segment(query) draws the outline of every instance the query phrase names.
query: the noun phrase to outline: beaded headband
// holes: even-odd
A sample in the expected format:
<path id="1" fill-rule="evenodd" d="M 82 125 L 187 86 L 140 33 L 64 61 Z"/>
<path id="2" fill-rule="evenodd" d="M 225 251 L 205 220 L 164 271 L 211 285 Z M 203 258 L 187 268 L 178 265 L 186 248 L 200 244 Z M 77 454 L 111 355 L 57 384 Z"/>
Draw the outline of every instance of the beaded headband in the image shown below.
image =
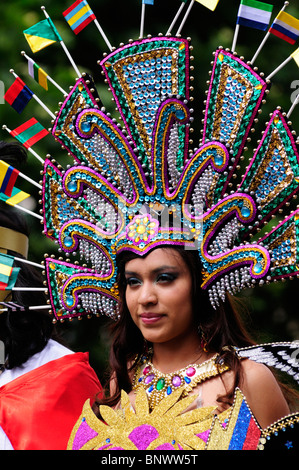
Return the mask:
<path id="1" fill-rule="evenodd" d="M 208 291 L 214 309 L 227 293 L 235 294 L 245 288 L 298 274 L 298 208 L 259 239 L 256 235 L 288 202 L 298 191 L 299 179 L 298 150 L 292 130 L 282 109 L 274 109 L 239 184 L 232 190 L 235 174 L 239 170 L 246 144 L 271 84 L 249 63 L 235 53 L 221 47 L 215 52 L 205 107 L 202 136 L 199 148 L 191 149 L 190 134 L 194 120 L 191 102 L 191 41 L 178 36 L 160 35 L 136 40 L 109 51 L 99 63 L 122 120 L 123 128 L 104 108 L 91 76 L 82 74 L 64 100 L 53 122 L 51 133 L 72 158 L 67 168 L 63 169 L 53 159 L 45 158 L 42 185 L 42 210 L 44 234 L 58 244 L 62 254 L 76 253 L 81 260 L 71 264 L 69 259 L 45 257 L 46 280 L 52 312 L 57 320 L 101 313 L 115 319 L 118 315 L 117 255 L 127 249 L 143 256 L 155 247 L 180 245 L 198 252 L 202 265 L 203 289 Z"/>

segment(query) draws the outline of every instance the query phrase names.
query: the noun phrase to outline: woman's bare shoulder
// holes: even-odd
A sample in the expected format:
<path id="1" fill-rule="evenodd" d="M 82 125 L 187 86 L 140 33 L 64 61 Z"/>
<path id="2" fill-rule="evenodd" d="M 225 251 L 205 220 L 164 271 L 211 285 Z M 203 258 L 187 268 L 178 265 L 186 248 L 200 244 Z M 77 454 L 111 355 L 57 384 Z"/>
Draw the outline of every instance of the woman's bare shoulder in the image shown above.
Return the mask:
<path id="1" fill-rule="evenodd" d="M 249 359 L 243 359 L 241 363 L 242 364 L 243 372 L 247 375 L 253 380 L 261 380 L 259 379 L 268 380 L 276 380 L 273 374 L 269 368 L 265 365 L 254 361 Z"/>
<path id="2" fill-rule="evenodd" d="M 243 380 L 241 386 L 246 392 L 247 396 L 260 394 L 262 392 L 264 396 L 267 392 L 276 393 L 280 396 L 283 394 L 277 380 L 271 370 L 267 366 L 248 359 L 242 361 L 243 376 Z"/>
<path id="3" fill-rule="evenodd" d="M 254 415 L 259 423 L 263 428 L 271 424 L 289 413 L 289 408 L 280 386 L 277 380 L 270 369 L 266 365 L 260 364 L 248 359 L 242 360 L 243 379 L 240 387 L 245 396 L 248 403 Z"/>

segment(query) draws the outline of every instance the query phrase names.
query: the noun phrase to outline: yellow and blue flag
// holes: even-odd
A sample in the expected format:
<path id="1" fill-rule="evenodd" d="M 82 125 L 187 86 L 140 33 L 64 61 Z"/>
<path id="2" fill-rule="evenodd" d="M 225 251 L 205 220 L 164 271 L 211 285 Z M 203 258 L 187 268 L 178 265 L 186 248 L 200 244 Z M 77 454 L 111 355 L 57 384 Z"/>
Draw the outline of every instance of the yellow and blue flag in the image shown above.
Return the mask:
<path id="1" fill-rule="evenodd" d="M 0 161 L 0 192 L 9 197 L 11 197 L 12 191 L 20 171 L 5 162 L 1 160 Z"/>
<path id="2" fill-rule="evenodd" d="M 68 9 L 63 12 L 63 16 L 75 34 L 77 34 L 81 31 L 90 23 L 96 19 L 96 17 L 88 4 L 86 0 L 78 0 L 71 5 Z"/>
<path id="3" fill-rule="evenodd" d="M 269 32 L 273 34 L 291 44 L 295 44 L 299 36 L 299 20 L 294 17 L 283 11 L 278 14 L 269 30 Z"/>

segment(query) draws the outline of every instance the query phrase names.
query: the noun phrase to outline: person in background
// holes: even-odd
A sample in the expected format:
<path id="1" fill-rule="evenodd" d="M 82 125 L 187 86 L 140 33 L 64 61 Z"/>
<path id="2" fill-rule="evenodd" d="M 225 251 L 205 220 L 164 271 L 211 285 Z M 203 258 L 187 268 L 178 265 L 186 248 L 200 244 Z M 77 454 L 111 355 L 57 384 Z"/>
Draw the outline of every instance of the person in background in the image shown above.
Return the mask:
<path id="1" fill-rule="evenodd" d="M 66 448 L 69 435 L 83 404 L 87 398 L 93 399 L 102 389 L 95 371 L 90 367 L 88 353 L 73 352 L 60 341 L 49 313 L 48 309 L 29 310 L 28 306 L 42 306 L 48 304 L 44 291 L 13 291 L 1 290 L 0 295 L 0 335 L 0 340 L 4 346 L 5 360 L 0 369 L 0 450 L 62 450 Z M 29 230 L 26 219 L 20 211 L 0 203 L 0 252 L 21 259 L 27 259 L 29 242 Z M 43 287 L 41 272 L 33 266 L 14 259 L 14 267 L 20 268 L 15 287 Z M 0 142 L 0 159 L 12 166 L 18 168 L 26 161 L 26 150 L 17 143 Z M 15 304 L 21 308 L 5 308 L 10 302 Z"/>

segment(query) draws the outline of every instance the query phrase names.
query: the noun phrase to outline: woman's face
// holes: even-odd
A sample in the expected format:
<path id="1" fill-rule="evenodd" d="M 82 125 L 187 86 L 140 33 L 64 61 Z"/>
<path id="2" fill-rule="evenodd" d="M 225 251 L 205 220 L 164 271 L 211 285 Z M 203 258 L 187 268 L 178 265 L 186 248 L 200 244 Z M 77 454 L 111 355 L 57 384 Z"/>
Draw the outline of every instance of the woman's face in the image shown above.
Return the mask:
<path id="1" fill-rule="evenodd" d="M 145 339 L 153 343 L 160 343 L 186 336 L 188 338 L 190 334 L 194 335 L 194 327 L 192 303 L 192 279 L 189 269 L 180 255 L 176 250 L 169 248 L 160 248 L 151 252 L 145 257 L 136 258 L 126 263 L 125 268 L 126 286 L 126 301 L 128 309 L 134 322 L 140 330 Z"/>

